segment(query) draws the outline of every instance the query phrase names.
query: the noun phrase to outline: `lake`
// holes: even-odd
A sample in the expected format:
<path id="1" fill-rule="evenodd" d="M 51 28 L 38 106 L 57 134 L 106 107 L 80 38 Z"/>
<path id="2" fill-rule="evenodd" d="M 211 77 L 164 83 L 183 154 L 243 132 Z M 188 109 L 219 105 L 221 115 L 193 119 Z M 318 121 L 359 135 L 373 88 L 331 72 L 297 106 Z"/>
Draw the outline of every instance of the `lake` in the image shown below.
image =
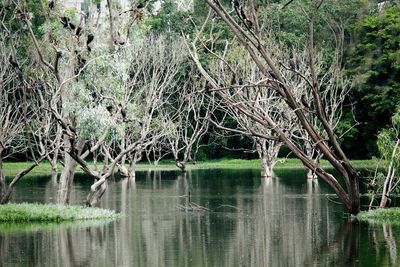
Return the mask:
<path id="1" fill-rule="evenodd" d="M 138 172 L 136 182 L 130 183 L 123 179 L 114 179 L 109 182 L 109 187 L 101 202 L 101 207 L 115 210 L 123 214 L 123 218 L 113 221 L 88 221 L 75 223 L 18 225 L 14 224 L 0 224 L 0 266 L 108 266 L 258 266 L 400 266 L 399 248 L 400 226 L 362 224 L 348 217 L 332 192 L 321 182 L 307 180 L 302 170 L 278 170 L 275 177 L 268 179 L 259 179 L 259 170 L 213 170 L 191 171 L 183 174 L 177 171 L 161 171 Z M 37 179 L 26 179 L 17 185 L 13 197 L 13 202 L 54 202 L 57 184 L 48 177 L 37 177 Z M 84 175 L 77 175 L 72 196 L 72 203 L 83 203 L 92 180 Z M 190 209 L 198 205 L 205 208 Z"/>

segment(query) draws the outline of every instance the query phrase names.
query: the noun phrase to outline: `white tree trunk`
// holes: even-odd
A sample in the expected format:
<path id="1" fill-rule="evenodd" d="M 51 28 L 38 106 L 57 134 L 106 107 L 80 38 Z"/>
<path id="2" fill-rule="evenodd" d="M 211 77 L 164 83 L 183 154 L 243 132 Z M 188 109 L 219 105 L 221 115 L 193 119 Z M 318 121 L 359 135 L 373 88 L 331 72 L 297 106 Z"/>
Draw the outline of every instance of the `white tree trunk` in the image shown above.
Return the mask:
<path id="1" fill-rule="evenodd" d="M 262 161 L 261 178 L 271 178 L 273 174 L 273 168 L 275 164 L 271 162 L 270 163 L 267 159 L 263 158 Z"/>
<path id="2" fill-rule="evenodd" d="M 129 168 L 128 176 L 127 176 L 130 181 L 135 181 L 136 175 L 136 163 L 134 159 L 133 160 L 130 165 Z"/>
<path id="3" fill-rule="evenodd" d="M 316 174 L 313 170 L 306 168 L 307 175 L 307 179 L 317 179 L 317 175 Z"/>
<path id="4" fill-rule="evenodd" d="M 52 181 L 57 182 L 58 174 L 58 168 L 57 163 L 59 151 L 59 149 L 57 148 L 54 153 L 50 161 L 51 169 L 51 177 Z"/>
<path id="5" fill-rule="evenodd" d="M 382 193 L 382 197 L 380 205 L 381 209 L 387 207 L 390 203 L 387 202 L 389 201 L 388 197 L 391 191 L 393 185 L 393 181 L 396 173 L 395 164 L 393 159 L 395 156 L 398 148 L 400 144 L 400 139 L 398 139 L 395 145 L 393 150 L 391 159 L 388 170 L 388 173 L 385 180 L 383 189 Z"/>
<path id="6" fill-rule="evenodd" d="M 261 178 L 271 178 L 273 174 L 273 167 L 275 166 L 278 155 L 281 145 L 281 143 L 276 141 L 270 140 L 257 140 L 256 147 L 256 149 L 258 153 L 261 160 Z"/>

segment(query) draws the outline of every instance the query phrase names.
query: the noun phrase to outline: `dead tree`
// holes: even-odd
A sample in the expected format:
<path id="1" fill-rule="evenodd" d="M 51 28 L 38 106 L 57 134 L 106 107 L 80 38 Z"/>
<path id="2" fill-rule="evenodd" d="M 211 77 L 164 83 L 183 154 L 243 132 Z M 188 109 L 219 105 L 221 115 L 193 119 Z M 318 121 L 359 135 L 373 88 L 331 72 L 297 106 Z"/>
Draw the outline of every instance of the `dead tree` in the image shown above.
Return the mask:
<path id="1" fill-rule="evenodd" d="M 171 49 L 168 49 L 167 40 L 162 37 L 151 37 L 142 43 L 127 48 L 118 52 L 106 61 L 93 62 L 87 72 L 102 73 L 93 78 L 91 85 L 96 87 L 95 92 L 103 99 L 102 106 L 98 107 L 93 119 L 85 120 L 83 116 L 79 118 L 76 134 L 70 133 L 73 145 L 77 143 L 77 133 L 87 141 L 94 130 L 90 126 L 85 130 L 85 125 L 91 125 L 90 121 L 96 121 L 97 117 L 109 119 L 103 123 L 97 120 L 97 131 L 105 133 L 100 138 L 95 134 L 93 140 L 97 140 L 97 144 L 91 148 L 90 152 L 100 149 L 104 160 L 102 169 L 98 171 L 94 170 L 86 161 L 87 152 L 82 154 L 73 147 L 66 151 L 80 166 L 86 173 L 94 178 L 94 182 L 87 197 L 86 204 L 90 206 L 96 205 L 106 191 L 108 178 L 112 176 L 117 168 L 121 168 L 132 181 L 135 177 L 135 168 L 145 149 L 167 135 L 169 131 L 168 125 L 158 114 L 169 101 L 171 96 L 176 90 L 175 77 L 180 68 L 182 56 L 179 42 L 171 41 Z M 119 88 L 111 88 L 107 85 L 110 82 L 121 85 Z M 152 42 L 155 46 L 147 46 L 148 42 Z M 129 168 L 123 167 L 125 163 L 129 164 Z M 102 109 L 104 113 L 98 116 Z M 82 134 L 87 131 L 88 136 Z M 103 71 L 106 65 L 108 70 Z M 103 131 L 101 125 L 105 125 Z M 64 131 L 68 129 L 64 125 Z"/>
<path id="2" fill-rule="evenodd" d="M 275 89 L 265 83 L 260 83 L 263 78 L 263 76 L 247 54 L 242 48 L 233 43 L 226 42 L 224 54 L 225 58 L 217 57 L 214 67 L 210 67 L 213 72 L 218 78 L 220 83 L 227 84 L 229 88 L 225 88 L 224 92 L 237 102 L 246 104 L 269 116 L 283 129 L 290 135 L 293 135 L 296 129 L 297 120 L 293 112 L 287 112 L 288 108 L 285 102 L 280 99 Z M 225 114 L 222 121 L 214 117 L 212 121 L 217 128 L 227 131 L 248 136 L 253 141 L 256 150 L 261 160 L 261 177 L 271 177 L 273 168 L 276 163 L 279 151 L 282 144 L 272 129 L 261 124 L 255 121 L 224 101 L 220 101 L 216 104 L 218 109 Z M 236 122 L 235 128 L 229 127 L 222 122 L 228 118 Z M 281 51 L 274 51 L 275 54 Z M 270 48 L 276 50 L 276 48 L 272 47 Z"/>
<path id="3" fill-rule="evenodd" d="M 260 71 L 264 76 L 265 82 L 275 89 L 281 99 L 287 104 L 289 109 L 294 112 L 301 125 L 307 132 L 314 144 L 338 172 L 344 181 L 344 186 L 339 182 L 339 178 L 325 171 L 311 159 L 307 155 L 294 141 L 292 137 L 269 116 L 264 114 L 257 109 L 246 103 L 238 102 L 221 89 L 227 86 L 214 78 L 212 74 L 207 71 L 200 62 L 197 53 L 197 47 L 199 36 L 204 30 L 203 26 L 189 48 L 193 59 L 201 72 L 221 99 L 248 117 L 266 127 L 273 129 L 277 137 L 291 150 L 294 155 L 300 159 L 307 168 L 311 169 L 333 189 L 348 211 L 352 214 L 357 214 L 360 208 L 359 189 L 359 183 L 358 174 L 351 165 L 340 145 L 336 133 L 329 123 L 322 95 L 321 80 L 317 75 L 315 67 L 316 51 L 314 44 L 314 23 L 318 15 L 318 11 L 322 4 L 322 0 L 312 1 L 310 12 L 304 12 L 309 21 L 309 35 L 305 49 L 308 56 L 308 73 L 301 73 L 294 69 L 290 71 L 302 78 L 308 85 L 308 89 L 312 92 L 313 98 L 314 111 L 309 110 L 302 102 L 296 99 L 290 81 L 280 70 L 281 58 L 277 57 L 268 50 L 266 43 L 280 45 L 272 38 L 264 35 L 254 8 L 249 10 L 252 14 L 253 20 L 251 28 L 240 18 L 234 18 L 223 6 L 218 0 L 206 0 L 206 2 L 216 14 L 222 20 L 235 36 L 240 44 L 245 48 Z M 327 138 L 321 136 L 310 121 L 309 116 L 316 117 L 321 124 Z"/>
<path id="4" fill-rule="evenodd" d="M 37 94 L 37 90 L 34 83 L 25 77 L 22 66 L 17 60 L 15 51 L 18 41 L 9 37 L 11 33 L 7 27 L 7 22 L 2 21 L 2 28 L 0 32 L 0 115 L 0 204 L 5 204 L 10 200 L 12 191 L 17 182 L 35 168 L 42 161 L 47 157 L 48 153 L 40 141 L 36 142 L 32 137 L 38 129 L 37 125 L 41 108 L 34 99 Z M 7 184 L 3 167 L 3 161 L 18 153 L 25 153 L 29 159 L 35 161 L 12 178 L 10 183 Z M 2 10 L 0 10 L 0 15 L 2 15 Z"/>
<path id="5" fill-rule="evenodd" d="M 182 86 L 178 92 L 177 103 L 174 107 L 170 107 L 164 115 L 167 121 L 170 121 L 171 131 L 166 137 L 168 141 L 170 150 L 174 157 L 176 166 L 184 172 L 189 161 L 195 163 L 196 155 L 201 144 L 201 140 L 207 132 L 210 124 L 209 120 L 215 109 L 212 101 L 208 101 L 207 96 L 202 93 L 205 89 L 207 85 L 203 80 L 195 80 Z"/>
<path id="6" fill-rule="evenodd" d="M 122 99 L 113 98 L 119 103 L 117 107 L 121 116 L 121 120 L 125 127 L 121 144 L 121 149 L 131 145 L 131 143 L 137 143 L 136 150 L 132 151 L 122 158 L 118 166 L 122 175 L 134 179 L 135 175 L 136 163 L 140 161 L 146 149 L 160 142 L 165 141 L 162 137 L 171 131 L 167 126 L 166 121 L 161 115 L 163 109 L 170 105 L 172 98 L 180 88 L 177 84 L 177 77 L 178 73 L 181 69 L 181 64 L 186 55 L 182 52 L 184 47 L 183 41 L 179 40 L 169 40 L 164 36 L 146 38 L 141 45 L 126 48 L 120 58 L 130 58 L 126 76 L 130 71 L 134 71 L 134 75 L 132 75 L 124 82 Z M 127 169 L 125 166 L 125 161 L 130 165 Z M 154 138 L 158 135 L 161 139 Z"/>

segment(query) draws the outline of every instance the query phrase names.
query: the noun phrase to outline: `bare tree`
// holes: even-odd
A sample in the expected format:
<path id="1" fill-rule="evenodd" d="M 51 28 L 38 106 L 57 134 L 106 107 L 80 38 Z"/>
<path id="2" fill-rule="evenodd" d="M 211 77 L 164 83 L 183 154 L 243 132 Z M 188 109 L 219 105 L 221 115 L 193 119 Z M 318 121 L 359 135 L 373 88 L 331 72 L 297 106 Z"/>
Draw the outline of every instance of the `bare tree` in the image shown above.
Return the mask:
<path id="1" fill-rule="evenodd" d="M 199 39 L 199 35 L 194 39 L 191 46 L 191 55 L 203 75 L 214 89 L 220 98 L 246 116 L 266 127 L 273 129 L 276 135 L 303 163 L 307 168 L 311 169 L 332 188 L 351 214 L 358 214 L 360 206 L 358 174 L 351 165 L 340 146 L 337 135 L 329 123 L 322 94 L 321 81 L 316 72 L 315 66 L 316 62 L 316 49 L 314 45 L 314 23 L 322 4 L 321 0 L 311 2 L 311 11 L 306 13 L 306 7 L 298 3 L 304 11 L 304 15 L 308 17 L 309 23 L 309 37 L 305 48 L 308 58 L 308 73 L 300 73 L 295 67 L 289 68 L 293 73 L 304 79 L 313 95 L 313 103 L 315 110 L 311 111 L 306 105 L 296 99 L 290 80 L 279 69 L 282 59 L 272 53 L 264 43 L 275 43 L 279 45 L 271 36 L 265 36 L 260 27 L 260 22 L 256 13 L 253 0 L 249 0 L 248 12 L 252 16 L 244 15 L 240 10 L 241 8 L 238 1 L 233 1 L 234 8 L 237 12 L 237 17 L 226 10 L 218 0 L 206 0 L 206 2 L 216 14 L 220 17 L 235 36 L 240 44 L 245 48 L 260 71 L 264 76 L 264 81 L 259 81 L 273 87 L 281 98 L 295 114 L 301 125 L 307 132 L 314 144 L 338 172 L 344 181 L 345 187 L 340 184 L 338 178 L 324 170 L 317 164 L 296 144 L 295 140 L 270 117 L 248 103 L 235 101 L 224 89 L 228 86 L 216 79 L 203 67 L 198 58 L 196 45 Z M 321 136 L 310 120 L 310 116 L 317 118 L 326 134 L 326 138 Z M 283 53 L 287 59 L 291 53 Z M 204 26 L 199 30 L 200 34 L 204 30 Z"/>
<path id="2" fill-rule="evenodd" d="M 173 154 L 177 167 L 186 172 L 186 166 L 189 161 L 196 163 L 196 156 L 201 145 L 201 140 L 208 131 L 210 122 L 209 121 L 211 115 L 215 109 L 213 102 L 208 100 L 207 96 L 201 93 L 207 85 L 204 80 L 194 80 L 189 83 L 187 83 L 179 89 L 176 105 L 165 111 L 164 116 L 166 120 L 171 122 L 172 129 L 167 138 L 172 155 Z"/>
<path id="3" fill-rule="evenodd" d="M 12 38 L 6 32 L 11 33 L 3 22 L 1 26 L 5 28 L 0 30 L 0 126 L 0 204 L 4 204 L 9 201 L 15 184 L 32 170 L 43 160 L 47 157 L 48 153 L 40 141 L 36 142 L 32 139 L 38 128 L 36 124 L 39 118 L 39 112 L 40 108 L 34 100 L 37 88 L 35 88 L 31 81 L 27 81 L 24 75 L 22 67 L 18 61 L 14 50 L 16 42 L 8 41 Z M 9 184 L 7 184 L 3 168 L 3 161 L 17 153 L 25 153 L 27 157 L 32 159 L 34 163 L 25 168 L 15 176 Z M 1 9 L 0 15 L 3 13 Z"/>
<path id="4" fill-rule="evenodd" d="M 95 62 L 88 68 L 88 72 L 99 73 L 101 68 L 103 74 L 93 78 L 91 85 L 100 99 L 101 106 L 97 107 L 105 112 L 100 118 L 109 117 L 109 123 L 102 123 L 107 130 L 103 137 L 94 136 L 94 140 L 98 140 L 95 146 L 91 148 L 90 152 L 94 151 L 100 147 L 104 159 L 102 171 L 95 171 L 85 160 L 87 153 L 81 154 L 73 147 L 66 151 L 81 166 L 84 171 L 95 179 L 87 199 L 87 205 L 92 206 L 96 205 L 106 190 L 107 186 L 107 180 L 113 173 L 115 168 L 120 168 L 132 181 L 135 177 L 135 168 L 137 161 L 141 159 L 144 149 L 157 142 L 169 133 L 168 123 L 159 116 L 160 111 L 170 100 L 171 95 L 176 91 L 175 80 L 183 58 L 181 51 L 182 42 L 168 40 L 163 37 L 150 37 L 139 44 L 132 46 L 128 46 L 106 61 Z M 77 126 L 77 133 L 86 131 L 88 135 L 85 139 L 87 140 L 93 132 L 90 121 L 94 121 L 99 128 L 99 110 L 95 118 L 87 120 L 81 119 Z M 110 81 L 118 86 L 111 88 L 107 85 Z M 77 139 L 76 135 L 71 134 L 70 138 Z M 129 164 L 128 168 L 124 167 L 125 161 Z M 155 44 L 148 47 L 148 43 Z M 105 63 L 108 67 L 105 71 Z M 68 130 L 65 126 L 63 130 Z"/>
<path id="5" fill-rule="evenodd" d="M 259 82 L 264 79 L 262 74 L 244 50 L 233 43 L 226 42 L 224 54 L 224 58 L 218 57 L 214 67 L 210 68 L 216 75 L 222 84 L 231 84 L 230 88 L 221 89 L 231 98 L 240 103 L 247 103 L 260 112 L 270 117 L 283 129 L 290 135 L 294 135 L 294 132 L 298 129 L 297 125 L 298 123 L 293 112 L 287 112 L 288 108 L 285 102 L 280 99 L 274 88 L 266 84 Z M 236 122 L 235 128 L 223 126 L 223 121 L 214 118 L 213 122 L 216 127 L 236 133 L 248 136 L 253 141 L 256 150 L 261 160 L 261 177 L 271 177 L 273 168 L 276 163 L 279 151 L 282 144 L 272 129 L 252 120 L 251 118 L 240 112 L 233 106 L 229 105 L 224 101 L 219 101 L 218 108 L 224 112 L 228 118 Z M 270 47 L 276 54 L 280 52 L 276 47 Z"/>
<path id="6" fill-rule="evenodd" d="M 176 92 L 179 89 L 177 85 L 177 74 L 181 68 L 180 64 L 184 58 L 182 41 L 173 41 L 163 36 L 158 37 L 149 37 L 143 40 L 143 44 L 125 48 L 127 49 L 120 54 L 121 59 L 125 58 L 129 58 L 128 68 L 125 74 L 128 77 L 130 72 L 134 73 L 124 82 L 122 99 L 114 98 L 112 109 L 118 113 L 125 129 L 121 144 L 121 150 L 129 146 L 133 143 L 137 143 L 136 149 L 124 156 L 118 166 L 122 174 L 132 179 L 135 175 L 136 164 L 143 156 L 145 149 L 162 141 L 154 137 L 160 138 L 168 132 L 168 128 L 166 123 L 160 115 L 160 111 L 172 101 L 171 98 Z M 129 168 L 125 168 L 125 161 L 129 163 Z"/>

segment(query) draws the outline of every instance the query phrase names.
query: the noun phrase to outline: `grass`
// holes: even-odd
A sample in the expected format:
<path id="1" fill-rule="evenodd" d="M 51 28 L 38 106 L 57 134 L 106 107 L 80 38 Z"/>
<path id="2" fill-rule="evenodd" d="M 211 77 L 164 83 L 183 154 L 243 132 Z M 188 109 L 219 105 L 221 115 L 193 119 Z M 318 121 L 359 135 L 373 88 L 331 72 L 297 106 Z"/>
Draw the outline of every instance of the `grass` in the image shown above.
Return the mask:
<path id="1" fill-rule="evenodd" d="M 16 222 L 20 223 L 37 222 L 57 222 L 70 221 L 83 220 L 108 219 L 117 218 L 119 215 L 113 211 L 104 209 L 94 208 L 90 208 L 82 206 L 69 206 L 50 204 L 23 203 L 21 204 L 6 204 L 0 206 L 0 222 Z"/>
<path id="2" fill-rule="evenodd" d="M 260 169 L 260 160 L 258 159 L 251 160 L 235 159 L 219 159 L 217 160 L 213 160 L 201 161 L 194 165 L 189 163 L 187 166 L 187 170 L 200 169 Z M 149 164 L 144 162 L 137 164 L 137 170 L 178 170 L 173 160 L 163 160 L 157 165 Z M 26 167 L 30 165 L 30 162 L 6 162 L 4 165 L 4 170 L 5 174 L 8 178 L 15 175 Z M 276 169 L 297 168 L 304 168 L 300 160 L 291 158 L 285 160 L 284 163 L 278 162 L 275 167 Z M 31 176 L 48 175 L 51 171 L 50 164 L 47 162 L 43 162 L 32 171 L 29 173 L 28 177 Z M 355 168 L 359 169 L 376 167 L 377 162 L 374 158 L 370 160 L 352 160 L 351 162 Z M 327 168 L 331 167 L 330 163 L 322 159 L 321 166 Z M 78 167 L 76 172 L 82 172 L 82 170 Z M 61 170 L 63 166 L 59 166 L 59 170 Z"/>
<path id="3" fill-rule="evenodd" d="M 371 223 L 386 224 L 400 224 L 400 208 L 394 208 L 396 207 L 393 208 L 381 209 L 376 209 L 368 211 L 364 211 L 360 212 L 357 216 L 357 219 L 361 221 L 366 221 Z"/>

